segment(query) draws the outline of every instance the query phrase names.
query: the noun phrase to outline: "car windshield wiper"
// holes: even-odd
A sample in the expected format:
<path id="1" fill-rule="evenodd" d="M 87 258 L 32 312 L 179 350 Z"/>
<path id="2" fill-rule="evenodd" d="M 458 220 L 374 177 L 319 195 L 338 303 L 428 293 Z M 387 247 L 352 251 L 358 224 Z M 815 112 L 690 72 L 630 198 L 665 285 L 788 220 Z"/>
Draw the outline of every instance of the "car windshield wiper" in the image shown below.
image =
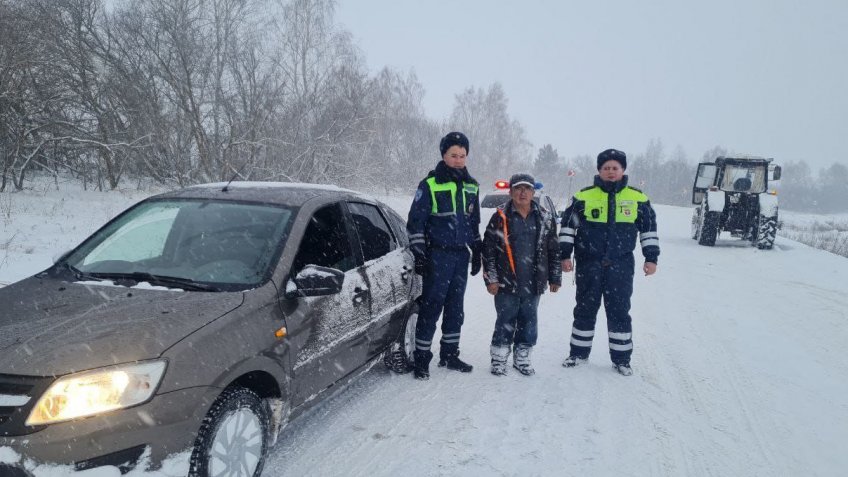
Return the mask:
<path id="1" fill-rule="evenodd" d="M 72 265 L 68 262 L 63 260 L 56 265 L 62 267 L 71 273 L 76 281 L 85 281 L 89 280 L 94 281 L 101 281 L 101 279 L 90 274 L 82 271 L 78 269 Z"/>
<path id="2" fill-rule="evenodd" d="M 87 275 L 95 279 L 105 279 L 128 280 L 135 281 L 136 283 L 147 282 L 153 285 L 160 285 L 172 288 L 180 288 L 188 290 L 201 291 L 220 291 L 218 288 L 186 278 L 168 276 L 152 274 L 147 272 L 133 272 L 129 273 L 113 272 L 105 272 L 101 273 L 92 273 Z"/>

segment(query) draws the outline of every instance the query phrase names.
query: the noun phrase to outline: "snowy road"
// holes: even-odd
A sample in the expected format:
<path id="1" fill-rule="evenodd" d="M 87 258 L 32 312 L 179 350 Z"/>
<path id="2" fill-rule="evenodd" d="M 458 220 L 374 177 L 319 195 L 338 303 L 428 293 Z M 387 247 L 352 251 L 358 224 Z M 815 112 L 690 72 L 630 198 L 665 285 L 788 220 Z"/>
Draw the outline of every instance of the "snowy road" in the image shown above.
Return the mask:
<path id="1" fill-rule="evenodd" d="M 587 366 L 567 370 L 560 365 L 567 352 L 574 295 L 570 274 L 561 293 L 543 296 L 540 311 L 540 338 L 533 357 L 537 374 L 528 378 L 514 372 L 499 378 L 488 373 L 488 347 L 494 321 L 493 304 L 478 276 L 469 285 L 462 342 L 463 356 L 477 367 L 467 376 L 433 367 L 430 382 L 419 382 L 408 376 L 390 375 L 379 365 L 337 396 L 291 424 L 273 450 L 263 476 L 291 476 L 612 475 L 671 476 L 842 475 L 848 463 L 848 360 L 839 350 L 848 340 L 847 259 L 779 239 L 774 251 L 759 251 L 725 236 L 713 248 L 701 247 L 688 237 L 690 209 L 658 206 L 662 252 L 658 274 L 652 277 L 636 276 L 632 315 L 634 319 L 634 376 L 627 379 L 611 371 L 605 340 L 605 325 L 601 319 L 595 349 Z"/>
<path id="2" fill-rule="evenodd" d="M 575 293 L 570 274 L 561 293 L 543 296 L 540 309 L 540 338 L 533 357 L 537 374 L 528 378 L 514 372 L 499 378 L 488 373 L 488 348 L 494 322 L 494 308 L 479 276 L 470 280 L 462 342 L 463 357 L 476 366 L 474 373 L 464 375 L 433 367 L 430 382 L 389 374 L 379 365 L 330 400 L 293 422 L 282 434 L 266 466 L 264 477 L 303 476 L 679 476 L 844 475 L 848 464 L 848 359 L 842 349 L 848 341 L 848 260 L 778 237 L 776 251 L 759 251 L 724 235 L 714 248 L 701 247 L 688 237 L 691 209 L 657 206 L 662 252 L 658 274 L 649 278 L 636 275 L 632 315 L 634 319 L 634 377 L 617 376 L 609 366 L 603 317 L 599 324 L 595 350 L 587 366 L 567 370 L 560 365 L 567 351 Z M 16 197 L 18 209 L 15 222 L 0 224 L 0 281 L 13 282 L 48 266 L 52 256 L 72 246 L 136 198 L 89 192 L 70 195 Z M 391 199 L 390 203 L 405 216 L 410 199 Z"/>

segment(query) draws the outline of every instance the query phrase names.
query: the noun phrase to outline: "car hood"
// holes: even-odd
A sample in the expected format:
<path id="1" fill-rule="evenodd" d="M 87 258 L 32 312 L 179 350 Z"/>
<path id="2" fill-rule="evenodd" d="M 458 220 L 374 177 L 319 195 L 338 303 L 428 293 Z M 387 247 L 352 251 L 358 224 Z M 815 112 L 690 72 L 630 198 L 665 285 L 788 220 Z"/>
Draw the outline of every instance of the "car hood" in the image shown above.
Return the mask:
<path id="1" fill-rule="evenodd" d="M 87 285 L 47 278 L 41 279 L 33 277 L 0 289 L 0 374 L 15 374 L 41 376 L 55 376 L 120 363 L 156 358 L 178 341 L 204 325 L 239 307 L 243 301 L 243 293 L 207 292 L 193 292 Z"/>

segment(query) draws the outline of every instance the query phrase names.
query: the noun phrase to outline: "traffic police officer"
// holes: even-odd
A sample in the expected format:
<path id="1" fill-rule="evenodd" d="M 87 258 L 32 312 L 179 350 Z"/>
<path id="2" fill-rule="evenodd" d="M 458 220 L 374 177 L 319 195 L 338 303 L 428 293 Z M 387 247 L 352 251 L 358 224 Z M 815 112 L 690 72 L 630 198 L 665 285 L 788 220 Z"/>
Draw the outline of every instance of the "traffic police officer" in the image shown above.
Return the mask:
<path id="1" fill-rule="evenodd" d="M 645 263 L 643 269 L 645 275 L 652 275 L 656 270 L 659 247 L 655 214 L 646 195 L 639 190 L 627 185 L 628 176 L 624 175 L 626 156 L 621 150 L 609 149 L 599 153 L 597 160 L 598 175 L 594 177 L 594 185 L 583 189 L 574 196 L 570 205 L 563 215 L 559 237 L 563 271 L 569 272 L 575 269 L 571 257 L 573 251 L 576 259 L 576 303 L 570 345 L 570 353 L 562 365 L 569 368 L 586 361 L 591 350 L 597 313 L 603 296 L 607 318 L 610 354 L 615 370 L 626 376 L 631 375 L 630 358 L 633 350 L 631 318 L 629 314 L 635 263 L 633 252 L 638 232 Z"/>
<path id="2" fill-rule="evenodd" d="M 416 348 L 414 352 L 414 372 L 417 379 L 429 379 L 429 364 L 433 356 L 430 350 L 439 315 L 443 313 L 441 331 L 439 366 L 469 373 L 473 367 L 459 359 L 460 330 L 464 320 L 463 303 L 470 257 L 472 275 L 477 275 L 481 266 L 482 242 L 479 231 L 480 216 L 478 183 L 469 174 L 465 166 L 469 145 L 468 139 L 462 132 L 451 132 L 441 139 L 439 147 L 442 159 L 419 185 L 409 213 L 407 225 L 411 249 L 415 257 L 415 272 L 423 276 L 423 288 L 416 330 Z"/>

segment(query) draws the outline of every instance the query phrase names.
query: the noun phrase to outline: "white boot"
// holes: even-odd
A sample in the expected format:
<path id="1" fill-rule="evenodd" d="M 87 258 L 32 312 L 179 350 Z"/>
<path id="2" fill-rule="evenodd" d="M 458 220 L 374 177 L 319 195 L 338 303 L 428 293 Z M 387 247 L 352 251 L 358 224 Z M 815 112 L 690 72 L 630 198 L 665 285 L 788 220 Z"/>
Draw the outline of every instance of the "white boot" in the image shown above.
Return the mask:
<path id="1" fill-rule="evenodd" d="M 513 358 L 513 367 L 523 374 L 527 376 L 535 374 L 535 371 L 531 364 L 530 355 L 532 348 L 528 346 L 516 346 Z"/>
<path id="2" fill-rule="evenodd" d="M 510 346 L 501 346 L 491 345 L 490 349 L 491 355 L 491 373 L 498 376 L 507 374 L 507 361 L 510 354 Z"/>

